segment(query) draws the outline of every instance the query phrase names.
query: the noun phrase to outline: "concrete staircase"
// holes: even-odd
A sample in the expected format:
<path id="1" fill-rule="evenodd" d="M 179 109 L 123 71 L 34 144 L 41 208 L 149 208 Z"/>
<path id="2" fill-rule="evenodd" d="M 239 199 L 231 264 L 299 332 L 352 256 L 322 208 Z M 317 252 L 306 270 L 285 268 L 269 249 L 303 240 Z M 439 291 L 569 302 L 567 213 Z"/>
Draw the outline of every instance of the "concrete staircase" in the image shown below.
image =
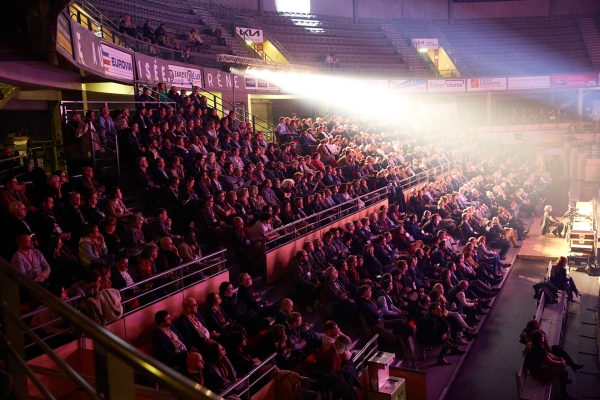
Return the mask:
<path id="1" fill-rule="evenodd" d="M 598 70 L 600 67 L 600 35 L 599 31 L 598 26 L 593 18 L 582 18 L 578 20 L 578 24 L 582 35 L 591 61 L 594 67 Z"/>
<path id="2" fill-rule="evenodd" d="M 227 31 L 224 27 L 213 15 L 210 11 L 203 8 L 195 7 L 194 8 L 195 13 L 201 17 L 203 22 L 214 31 L 217 25 L 221 25 L 222 35 L 225 40 L 227 45 L 231 51 L 233 55 L 243 57 L 253 57 L 244 47 L 245 46 L 238 42 L 238 40 Z"/>
<path id="3" fill-rule="evenodd" d="M 444 49 L 453 62 L 458 71 L 463 73 L 467 69 L 465 64 L 458 54 L 454 49 L 445 35 L 439 27 L 435 26 L 428 26 L 426 29 L 430 34 L 432 38 L 438 38 L 438 42 L 440 46 Z"/>
<path id="4" fill-rule="evenodd" d="M 409 70 L 413 72 L 415 75 L 424 76 L 430 76 L 433 74 L 428 67 L 412 47 L 407 44 L 406 40 L 401 33 L 397 30 L 395 25 L 391 24 L 381 24 L 381 28 L 399 54 L 408 66 Z"/>

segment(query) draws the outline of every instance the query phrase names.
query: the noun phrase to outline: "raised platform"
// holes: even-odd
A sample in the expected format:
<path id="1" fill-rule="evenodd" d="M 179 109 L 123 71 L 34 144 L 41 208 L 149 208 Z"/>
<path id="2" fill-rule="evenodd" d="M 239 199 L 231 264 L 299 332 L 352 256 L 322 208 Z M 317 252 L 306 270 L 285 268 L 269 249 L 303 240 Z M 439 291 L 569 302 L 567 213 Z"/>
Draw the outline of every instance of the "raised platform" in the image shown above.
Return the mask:
<path id="1" fill-rule="evenodd" d="M 522 246 L 518 253 L 517 258 L 519 259 L 534 260 L 555 260 L 560 256 L 567 256 L 569 253 L 569 245 L 566 239 L 560 239 L 551 234 L 545 236 L 541 235 L 541 223 L 542 217 L 537 217 L 530 224 L 528 238 L 522 242 Z"/>

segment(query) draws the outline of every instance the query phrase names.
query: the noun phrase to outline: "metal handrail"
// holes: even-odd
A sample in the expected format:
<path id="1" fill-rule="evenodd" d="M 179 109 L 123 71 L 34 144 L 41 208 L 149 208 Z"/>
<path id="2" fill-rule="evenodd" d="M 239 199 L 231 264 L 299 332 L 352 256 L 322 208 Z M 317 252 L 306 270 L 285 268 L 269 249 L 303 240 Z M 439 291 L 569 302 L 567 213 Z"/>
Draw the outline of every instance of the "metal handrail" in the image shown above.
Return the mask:
<path id="1" fill-rule="evenodd" d="M 0 260 L 0 274 L 3 278 L 9 280 L 4 285 L 9 283 L 18 285 L 28 291 L 30 295 L 59 314 L 114 357 L 120 360 L 135 369 L 143 371 L 153 376 L 159 381 L 170 388 L 174 394 L 183 398 L 196 398 L 216 400 L 222 399 L 212 392 L 184 377 L 159 361 L 141 352 L 114 334 L 97 324 L 86 316 L 80 313 L 75 309 L 66 305 L 59 299 L 48 291 L 39 289 L 38 285 L 8 264 L 5 260 Z M 11 345 L 7 346 L 14 352 L 15 359 L 20 360 L 19 354 Z M 30 370 L 25 364 L 25 370 Z"/>
<path id="2" fill-rule="evenodd" d="M 387 198 L 387 186 L 349 200 L 344 203 L 310 215 L 304 218 L 292 222 L 276 229 L 269 231 L 269 234 L 277 233 L 279 236 L 271 240 L 265 240 L 264 244 L 269 245 L 275 242 L 279 242 L 283 241 L 282 245 L 301 236 L 304 236 L 314 231 L 337 221 L 341 215 L 352 214 L 361 209 L 360 202 L 367 202 L 378 203 Z M 269 246 L 269 252 L 277 248 Z M 300 233 L 296 236 L 299 230 L 304 232 Z M 297 228 L 296 225 L 304 225 Z"/>
<path id="3" fill-rule="evenodd" d="M 208 259 L 214 258 L 223 254 L 228 250 L 224 249 L 217 252 L 201 258 L 196 259 L 186 263 L 180 265 L 180 266 L 172 268 L 154 275 L 152 277 L 141 280 L 129 286 L 119 289 L 120 292 L 124 292 L 125 290 L 129 290 L 145 283 L 147 283 L 164 276 L 171 275 L 181 269 L 201 262 Z M 211 266 L 211 267 L 220 263 L 221 263 L 227 260 L 223 258 L 223 259 Z"/>
<path id="4" fill-rule="evenodd" d="M 376 352 L 378 348 L 378 344 L 377 340 L 379 336 L 378 334 L 375 334 L 363 347 L 359 352 L 355 354 L 352 360 L 355 364 L 357 370 L 364 370 L 365 364 L 369 357 Z"/>
<path id="5" fill-rule="evenodd" d="M 147 55 L 170 61 L 175 61 L 174 56 L 177 51 L 183 55 L 187 51 L 173 49 L 155 44 L 151 44 L 119 32 L 118 29 L 112 29 L 103 25 L 103 23 L 95 20 L 93 15 L 82 14 L 81 11 L 86 11 L 80 4 L 73 2 L 66 7 L 69 11 L 69 17 L 81 24 L 85 28 L 93 31 L 92 26 L 97 28 L 99 33 L 103 39 L 120 46 Z M 222 67 L 216 60 L 216 56 L 203 53 L 190 52 L 191 56 L 198 60 L 198 64 L 188 64 L 191 65 L 206 66 L 216 68 Z M 111 20 L 100 13 L 100 17 L 95 17 L 102 21 Z M 153 54 L 150 50 L 151 46 L 159 50 L 159 54 Z M 85 16 L 86 22 L 81 18 Z"/>
<path id="6" fill-rule="evenodd" d="M 240 392 L 236 392 L 236 396 L 240 397 L 247 393 L 248 393 L 247 399 L 250 399 L 250 389 L 276 368 L 277 368 L 274 361 L 278 353 L 273 353 L 239 380 L 237 383 L 232 385 L 224 391 L 219 394 L 220 397 L 224 398 L 229 395 L 230 395 L 232 391 L 240 387 L 243 382 L 247 382 L 244 390 Z M 273 365 L 267 370 L 257 379 L 254 380 L 254 382 L 250 383 L 250 377 L 255 373 L 262 369 L 265 365 L 273 360 Z"/>
<path id="7" fill-rule="evenodd" d="M 294 239 L 308 234 L 327 225 L 331 224 L 340 219 L 339 216 L 352 214 L 360 210 L 359 201 L 366 202 L 373 204 L 381 202 L 387 194 L 388 187 L 386 186 L 349 200 L 341 204 L 297 220 L 273 230 L 269 231 L 269 234 L 277 233 L 279 237 L 263 242 L 267 245 L 277 242 L 284 242 L 277 246 L 269 247 L 269 252 L 288 242 L 290 235 Z M 457 160 L 447 162 L 423 172 L 402 180 L 398 181 L 398 187 L 404 189 L 408 188 L 412 185 L 421 183 L 433 175 L 446 172 L 457 165 Z M 304 231 L 297 236 L 298 231 Z M 301 225 L 297 229 L 296 225 Z M 310 229 L 313 225 L 315 229 Z M 321 224 L 325 221 L 324 225 Z"/>
<path id="8" fill-rule="evenodd" d="M 231 110 L 236 111 L 236 115 L 239 111 L 243 111 L 245 121 L 239 121 L 242 122 L 251 122 L 254 129 L 257 125 L 258 126 L 263 129 L 258 129 L 266 132 L 265 133 L 271 132 L 272 134 L 275 130 L 273 124 L 272 124 L 240 107 L 236 106 L 235 104 L 224 99 L 216 94 L 205 89 L 201 89 L 202 92 L 207 93 L 213 97 L 213 102 L 216 109 L 217 103 L 217 99 L 221 100 L 221 109 L 225 105 Z M 265 125 L 256 123 L 256 120 L 257 120 L 267 125 Z"/>

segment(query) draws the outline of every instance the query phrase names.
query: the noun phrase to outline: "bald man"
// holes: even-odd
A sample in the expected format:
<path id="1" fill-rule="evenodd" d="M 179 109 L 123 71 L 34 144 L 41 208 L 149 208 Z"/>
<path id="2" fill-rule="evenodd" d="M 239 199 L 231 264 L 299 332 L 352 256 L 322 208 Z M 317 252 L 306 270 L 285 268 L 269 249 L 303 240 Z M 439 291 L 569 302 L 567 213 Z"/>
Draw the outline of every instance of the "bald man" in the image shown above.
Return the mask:
<path id="1" fill-rule="evenodd" d="M 34 245 L 30 235 L 22 234 L 17 236 L 16 242 L 17 242 L 18 249 L 11 259 L 11 265 L 16 269 L 22 272 L 26 276 L 35 282 L 43 282 L 47 280 L 51 272 L 51 268 L 40 251 L 34 248 Z"/>
<path id="2" fill-rule="evenodd" d="M 214 331 L 210 332 L 202 316 L 198 311 L 197 301 L 192 297 L 187 297 L 183 300 L 182 307 L 182 314 L 175 324 L 176 327 L 185 340 L 194 346 L 200 349 L 205 349 L 216 342 L 212 339 L 216 339 L 220 334 Z"/>
<path id="3" fill-rule="evenodd" d="M 293 310 L 294 305 L 292 300 L 288 298 L 286 298 L 282 300 L 280 304 L 280 308 L 277 313 L 275 317 L 275 322 L 273 323 L 278 324 L 285 325 L 285 323 L 289 317 L 290 314 Z"/>
<path id="4" fill-rule="evenodd" d="M 203 358 L 201 354 L 196 352 L 190 352 L 187 357 L 186 362 L 187 370 L 182 374 L 194 382 L 202 386 L 205 386 L 203 373 L 204 367 L 204 362 Z"/>

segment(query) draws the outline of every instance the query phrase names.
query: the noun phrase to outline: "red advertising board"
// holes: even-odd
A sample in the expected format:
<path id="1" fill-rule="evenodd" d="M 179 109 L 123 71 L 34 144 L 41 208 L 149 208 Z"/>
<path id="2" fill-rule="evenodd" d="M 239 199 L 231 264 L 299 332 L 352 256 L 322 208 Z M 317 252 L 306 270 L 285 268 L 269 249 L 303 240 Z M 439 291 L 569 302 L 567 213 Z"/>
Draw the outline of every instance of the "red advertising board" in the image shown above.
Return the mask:
<path id="1" fill-rule="evenodd" d="M 551 87 L 574 87 L 597 86 L 598 76 L 594 73 L 581 73 L 579 74 L 575 74 L 555 75 L 551 76 Z"/>

